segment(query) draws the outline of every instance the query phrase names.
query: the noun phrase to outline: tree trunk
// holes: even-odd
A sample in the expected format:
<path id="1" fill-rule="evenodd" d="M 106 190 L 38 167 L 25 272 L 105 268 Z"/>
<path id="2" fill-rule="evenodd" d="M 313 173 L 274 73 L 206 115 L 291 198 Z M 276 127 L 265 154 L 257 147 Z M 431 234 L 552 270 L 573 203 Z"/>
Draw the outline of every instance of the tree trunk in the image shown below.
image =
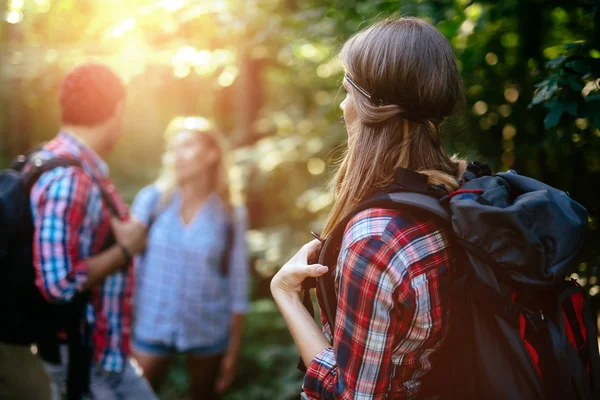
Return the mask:
<path id="1" fill-rule="evenodd" d="M 238 126 L 236 135 L 231 139 L 235 145 L 240 145 L 252 143 L 255 138 L 254 124 L 259 114 L 262 104 L 262 93 L 261 88 L 262 84 L 261 77 L 261 62 L 251 59 L 247 51 L 240 49 L 239 58 L 239 72 L 237 84 L 237 101 L 236 114 L 238 118 Z"/>

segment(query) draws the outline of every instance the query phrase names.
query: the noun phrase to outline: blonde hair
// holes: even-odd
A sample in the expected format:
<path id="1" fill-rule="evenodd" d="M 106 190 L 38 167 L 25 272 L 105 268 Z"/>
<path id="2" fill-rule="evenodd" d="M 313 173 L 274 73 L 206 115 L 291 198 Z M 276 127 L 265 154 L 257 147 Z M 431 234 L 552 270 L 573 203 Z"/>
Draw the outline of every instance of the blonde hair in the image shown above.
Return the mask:
<path id="1" fill-rule="evenodd" d="M 161 171 L 157 179 L 154 184 L 161 193 L 160 204 L 162 206 L 166 205 L 171 199 L 177 188 L 178 184 L 174 168 L 173 140 L 176 135 L 182 132 L 189 132 L 194 134 L 197 139 L 208 139 L 210 145 L 218 149 L 219 157 L 215 166 L 214 183 L 213 190 L 219 197 L 225 206 L 227 211 L 231 213 L 233 207 L 239 198 L 239 196 L 232 196 L 229 181 L 229 165 L 228 154 L 226 143 L 210 121 L 202 117 L 178 117 L 173 120 L 165 132 L 166 150 L 162 157 L 162 162 Z"/>
<path id="2" fill-rule="evenodd" d="M 466 168 L 466 161 L 447 155 L 441 142 L 439 126 L 442 120 L 451 114 L 463 96 L 462 81 L 451 46 L 442 34 L 431 25 L 417 18 L 402 18 L 393 20 L 386 20 L 361 31 L 346 42 L 339 57 L 353 84 L 347 87 L 352 96 L 356 117 L 347 125 L 348 135 L 347 148 L 332 183 L 335 196 L 335 202 L 324 227 L 323 236 L 329 235 L 335 226 L 359 203 L 375 191 L 393 183 L 395 168 L 402 167 L 427 175 L 429 184 L 444 184 L 449 191 L 459 188 L 458 180 Z"/>

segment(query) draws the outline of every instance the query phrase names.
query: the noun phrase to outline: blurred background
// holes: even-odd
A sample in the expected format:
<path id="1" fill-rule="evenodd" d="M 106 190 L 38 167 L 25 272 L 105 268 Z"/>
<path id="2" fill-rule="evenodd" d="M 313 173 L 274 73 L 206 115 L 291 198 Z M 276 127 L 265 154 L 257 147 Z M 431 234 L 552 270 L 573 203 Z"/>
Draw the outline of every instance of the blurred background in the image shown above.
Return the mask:
<path id="1" fill-rule="evenodd" d="M 226 399 L 288 399 L 298 395 L 302 375 L 296 370 L 297 352 L 268 291 L 269 278 L 304 243 L 311 239 L 310 230 L 319 231 L 332 199 L 327 183 L 345 135 L 338 103 L 344 98 L 339 89 L 343 74 L 335 56 L 346 38 L 370 23 L 389 16 L 414 15 L 435 23 L 455 49 L 465 84 L 467 103 L 443 128 L 447 150 L 488 164 L 496 171 L 512 168 L 567 191 L 590 210 L 588 249 L 574 276 L 589 289 L 596 310 L 600 309 L 600 271 L 598 213 L 600 194 L 600 0 L 506 0 L 502 1 L 436 0 L 393 1 L 387 0 L 215 0 L 0 0 L 0 167 L 5 167 L 13 157 L 54 136 L 58 128 L 57 90 L 65 72 L 83 61 L 96 60 L 112 66 L 128 84 L 125 135 L 109 160 L 111 175 L 129 202 L 139 189 L 157 177 L 163 145 L 163 131 L 176 116 L 204 115 L 215 120 L 232 144 L 232 183 L 241 190 L 250 213 L 251 227 L 248 237 L 253 264 L 252 309 L 247 321 L 246 340 L 238 378 Z M 182 363 L 170 375 L 163 399 L 184 399 L 188 381 Z"/>

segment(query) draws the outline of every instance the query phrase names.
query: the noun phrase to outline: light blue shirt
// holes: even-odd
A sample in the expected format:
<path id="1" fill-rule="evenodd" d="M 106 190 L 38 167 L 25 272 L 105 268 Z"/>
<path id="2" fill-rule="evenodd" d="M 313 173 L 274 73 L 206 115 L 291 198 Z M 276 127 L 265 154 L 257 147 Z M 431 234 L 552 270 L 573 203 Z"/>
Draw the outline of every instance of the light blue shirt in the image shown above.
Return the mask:
<path id="1" fill-rule="evenodd" d="M 134 335 L 138 340 L 174 347 L 181 351 L 220 343 L 228 336 L 232 313 L 245 313 L 249 310 L 248 292 L 249 270 L 245 237 L 247 226 L 247 216 L 244 207 L 238 207 L 232 220 L 220 198 L 215 193 L 210 196 L 187 226 L 180 217 L 181 203 L 181 194 L 176 192 L 166 206 L 159 205 L 160 191 L 154 186 L 148 186 L 139 193 L 131 207 L 131 215 L 145 223 L 149 223 L 155 210 L 160 209 L 150 228 L 145 254 L 136 259 L 137 278 L 135 300 Z M 227 226 L 231 220 L 233 224 L 233 242 L 230 250 L 229 271 L 227 277 L 221 274 L 221 260 L 225 250 Z"/>

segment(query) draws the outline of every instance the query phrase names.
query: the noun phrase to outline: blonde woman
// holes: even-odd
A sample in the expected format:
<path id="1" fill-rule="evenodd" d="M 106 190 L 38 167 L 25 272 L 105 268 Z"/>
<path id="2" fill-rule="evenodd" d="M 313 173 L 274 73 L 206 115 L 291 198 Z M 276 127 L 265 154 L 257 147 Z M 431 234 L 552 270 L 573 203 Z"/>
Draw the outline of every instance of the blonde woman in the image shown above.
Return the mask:
<path id="1" fill-rule="evenodd" d="M 232 204 L 228 182 L 226 156 L 220 139 L 211 123 L 201 117 L 178 120 L 167 131 L 167 151 L 163 159 L 163 171 L 157 181 L 140 192 L 132 205 L 132 215 L 149 227 L 148 241 L 145 253 L 137 262 L 137 286 L 133 342 L 133 353 L 154 390 L 158 391 L 176 352 L 187 354 L 191 399 L 212 399 L 229 386 L 234 377 L 241 344 L 243 316 L 248 311 L 248 264 L 244 237 L 247 226 L 247 219 L 243 208 Z"/>
<path id="2" fill-rule="evenodd" d="M 314 263 L 312 255 L 318 248 L 319 241 L 309 242 L 280 270 L 271 282 L 271 290 L 299 349 L 307 370 L 304 380 L 304 396 L 314 399 L 393 399 L 415 398 L 422 391 L 421 379 L 431 368 L 430 357 L 440 345 L 447 330 L 450 276 L 453 266 L 453 258 L 447 232 L 434 219 L 400 211 L 372 208 L 355 215 L 346 226 L 335 273 L 337 300 L 335 326 L 320 329 L 303 306 L 300 297 L 300 285 L 306 278 L 322 276 L 329 268 Z M 462 96 L 462 82 L 451 46 L 439 31 L 429 24 L 415 17 L 381 22 L 355 35 L 343 47 L 340 58 L 346 73 L 343 85 L 348 94 L 341 106 L 348 131 L 347 151 L 334 181 L 335 201 L 322 235 L 326 238 L 352 209 L 378 191 L 393 183 L 443 185 L 446 191 L 457 190 L 466 162 L 446 155 L 440 140 L 439 123 L 452 112 Z M 329 341 L 333 329 L 333 344 Z"/>

